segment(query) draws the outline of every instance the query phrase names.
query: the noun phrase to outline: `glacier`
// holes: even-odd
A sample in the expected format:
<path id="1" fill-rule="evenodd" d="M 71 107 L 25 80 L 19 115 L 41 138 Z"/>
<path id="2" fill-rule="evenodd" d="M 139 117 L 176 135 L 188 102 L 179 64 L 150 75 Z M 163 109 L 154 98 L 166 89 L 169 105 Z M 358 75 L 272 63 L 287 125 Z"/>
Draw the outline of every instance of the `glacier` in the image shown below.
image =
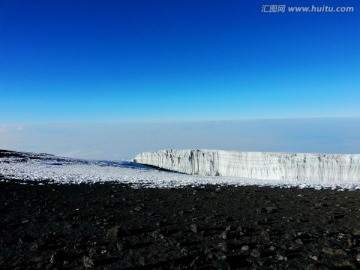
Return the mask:
<path id="1" fill-rule="evenodd" d="M 172 149 L 155 152 L 144 152 L 136 155 L 133 161 L 137 163 L 141 164 L 192 175 L 212 176 L 235 177 L 263 180 L 270 182 L 294 185 L 326 185 L 330 183 L 335 184 L 347 184 L 360 185 L 360 154 L 327 154 L 305 153 L 287 153 L 265 152 L 243 152 L 199 149 L 195 150 L 175 150 Z"/>
<path id="2" fill-rule="evenodd" d="M 291 187 L 320 189 L 327 188 L 339 190 L 355 190 L 360 189 L 359 170 L 359 160 L 358 155 L 329 155 L 292 154 L 258 153 L 243 153 L 205 150 L 166 150 L 153 153 L 144 153 L 137 155 L 133 161 L 113 161 L 76 159 L 43 154 L 19 152 L 12 152 L 6 155 L 0 155 L 0 181 L 16 181 L 21 180 L 23 184 L 36 182 L 41 185 L 44 181 L 48 183 L 59 184 L 72 184 L 114 183 L 127 184 L 134 188 L 179 188 L 187 186 L 200 187 L 208 184 L 222 186 L 226 185 L 243 186 L 249 185 L 279 187 L 287 188 Z M 291 178 L 290 173 L 294 174 L 294 167 L 306 166 L 298 170 L 308 173 L 308 177 Z M 230 176 L 230 172 L 236 175 L 241 172 L 246 177 Z M 288 168 L 280 167 L 279 161 L 288 164 Z M 322 179 L 313 177 L 321 171 Z M 315 168 L 317 163 L 323 164 L 321 168 Z M 267 157 L 267 163 L 263 163 L 265 157 Z M 151 166 L 153 167 L 144 166 L 138 163 Z M 158 169 L 159 167 L 170 171 Z M 238 162 L 243 158 L 242 163 Z M 283 177 L 279 177 L 282 173 Z"/>
<path id="3" fill-rule="evenodd" d="M 6 156 L 0 156 L 0 182 L 5 181 L 16 181 L 21 180 L 23 184 L 36 182 L 42 184 L 44 181 L 51 184 L 77 184 L 112 183 L 127 184 L 134 188 L 179 188 L 187 186 L 201 186 L 209 184 L 216 185 L 236 185 L 240 186 L 249 185 L 267 185 L 269 184 L 258 182 L 260 183 L 249 182 L 249 179 L 233 178 L 211 177 L 192 175 L 188 175 L 160 170 L 140 165 L 131 161 L 120 161 L 88 160 L 55 156 L 51 155 L 21 152 L 12 152 Z M 345 186 L 341 188 L 352 189 L 356 189 L 356 187 L 350 186 Z"/>

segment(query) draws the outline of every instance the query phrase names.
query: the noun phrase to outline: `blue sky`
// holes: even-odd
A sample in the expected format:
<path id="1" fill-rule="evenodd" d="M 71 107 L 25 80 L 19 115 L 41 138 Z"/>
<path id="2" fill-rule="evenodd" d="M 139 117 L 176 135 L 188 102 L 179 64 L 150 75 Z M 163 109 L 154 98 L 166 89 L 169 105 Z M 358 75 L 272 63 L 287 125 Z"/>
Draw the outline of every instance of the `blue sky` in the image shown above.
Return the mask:
<path id="1" fill-rule="evenodd" d="M 272 13 L 261 13 L 262 3 L 274 4 L 278 1 L 262 1 L 174 0 L 68 1 L 35 1 L 1 0 L 0 5 L 0 104 L 1 122 L 5 124 L 22 123 L 35 123 L 144 120 L 158 121 L 165 120 L 203 120 L 256 118 L 360 116 L 359 102 L 360 98 L 360 12 L 331 14 L 319 13 Z M 324 1 L 288 0 L 280 3 L 290 5 L 345 5 L 359 7 L 359 1 Z"/>
<path id="2" fill-rule="evenodd" d="M 60 129 L 60 138 L 67 138 L 76 133 L 74 124 L 102 123 L 118 123 L 138 123 L 139 127 L 145 123 L 255 119 L 360 117 L 360 2 L 353 0 L 289 0 L 283 1 L 273 0 L 251 1 L 229 0 L 142 0 L 98 1 L 94 0 L 70 1 L 0 0 L 0 125 L 6 130 L 32 126 L 67 125 L 74 129 Z M 355 13 L 261 13 L 263 4 L 281 4 L 299 6 L 317 5 L 355 6 Z M 0 147 L 9 147 L 33 149 L 31 142 L 16 141 L 12 140 L 13 144 L 3 143 Z M 47 151 L 48 147 L 39 147 L 34 150 Z M 173 148 L 183 144 L 174 142 Z"/>

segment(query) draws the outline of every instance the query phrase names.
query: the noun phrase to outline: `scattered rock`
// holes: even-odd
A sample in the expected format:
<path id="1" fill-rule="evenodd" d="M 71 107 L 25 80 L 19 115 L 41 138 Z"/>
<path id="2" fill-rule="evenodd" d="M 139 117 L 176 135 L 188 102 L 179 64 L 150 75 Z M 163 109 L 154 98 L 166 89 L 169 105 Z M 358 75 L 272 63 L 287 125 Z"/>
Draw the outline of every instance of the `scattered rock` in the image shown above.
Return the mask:
<path id="1" fill-rule="evenodd" d="M 116 245 L 116 246 L 119 251 L 123 251 L 125 248 L 125 244 L 120 242 L 119 241 Z"/>
<path id="2" fill-rule="evenodd" d="M 198 231 L 198 225 L 196 224 L 191 224 L 190 226 L 190 230 L 195 233 L 199 232 Z"/>
<path id="3" fill-rule="evenodd" d="M 260 251 L 256 249 L 252 250 L 252 252 L 250 254 L 252 257 L 259 258 L 261 255 Z"/>
<path id="4" fill-rule="evenodd" d="M 356 261 L 360 262 L 360 253 L 356 255 Z"/>
<path id="5" fill-rule="evenodd" d="M 309 264 L 308 266 L 307 264 L 306 270 L 317 270 L 320 268 L 317 267 L 315 267 L 317 266 L 313 264 Z"/>
<path id="6" fill-rule="evenodd" d="M 155 238 L 159 237 L 160 233 L 160 231 L 158 230 L 154 230 L 156 231 L 151 232 L 151 236 L 154 238 Z"/>
<path id="7" fill-rule="evenodd" d="M 62 265 L 66 264 L 70 261 L 72 260 L 72 256 L 68 253 L 67 252 L 62 250 L 59 250 L 54 253 L 53 254 L 50 259 L 50 263 L 54 265 Z"/>
<path id="8" fill-rule="evenodd" d="M 263 207 L 265 208 L 261 208 L 260 212 L 265 213 L 276 213 L 278 212 L 278 208 L 276 207 Z"/>
<path id="9" fill-rule="evenodd" d="M 227 249 L 227 244 L 224 242 L 220 242 L 218 245 L 218 246 L 222 251 L 227 252 L 228 248 Z"/>
<path id="10" fill-rule="evenodd" d="M 314 255 L 309 255 L 309 259 L 310 258 L 315 261 L 318 261 L 319 257 L 318 259 L 318 256 Z"/>
<path id="11" fill-rule="evenodd" d="M 32 245 L 31 246 L 29 250 L 33 252 L 37 251 L 39 249 L 39 245 L 36 243 L 35 243 Z"/>
<path id="12" fill-rule="evenodd" d="M 0 208 L 2 221 L 0 226 L 3 233 L 0 238 L 0 269 L 83 269 L 87 268 L 116 269 L 307 269 L 356 269 L 360 264 L 360 234 L 358 217 L 360 201 L 360 191 L 340 192 L 331 190 L 289 189 L 223 186 L 216 194 L 214 187 L 199 189 L 194 196 L 191 186 L 178 189 L 132 189 L 127 185 L 114 184 L 72 185 L 45 184 L 41 185 L 21 185 L 10 182 L 0 182 Z M 324 208 L 325 201 L 328 207 L 325 212 L 315 206 L 320 202 Z M 266 208 L 276 205 L 278 209 Z M 302 197 L 295 196 L 301 191 Z"/>
<path id="13" fill-rule="evenodd" d="M 119 230 L 119 226 L 115 226 L 111 228 L 107 231 L 106 237 L 111 240 L 116 240 L 118 237 Z"/>
<path id="14" fill-rule="evenodd" d="M 220 238 L 223 239 L 227 239 L 228 232 L 227 231 L 223 231 L 225 232 L 222 232 Z"/>
<path id="15" fill-rule="evenodd" d="M 323 206 L 323 203 L 319 202 L 317 203 L 316 203 L 313 205 L 317 208 L 319 208 Z"/>
<path id="16" fill-rule="evenodd" d="M 301 239 L 296 239 L 295 242 L 297 244 L 302 245 L 303 243 Z"/>
<path id="17" fill-rule="evenodd" d="M 322 252 L 327 254 L 330 255 L 335 256 L 333 255 L 338 256 L 345 256 L 347 255 L 346 251 L 345 251 L 341 249 L 333 249 L 328 247 L 324 247 L 322 250 Z"/>
<path id="18" fill-rule="evenodd" d="M 94 267 L 95 265 L 94 261 L 91 257 L 87 256 L 83 256 L 83 265 L 88 268 Z"/>
<path id="19" fill-rule="evenodd" d="M 339 268 L 356 269 L 356 266 L 349 260 L 341 260 L 343 261 L 335 262 L 335 266 Z"/>

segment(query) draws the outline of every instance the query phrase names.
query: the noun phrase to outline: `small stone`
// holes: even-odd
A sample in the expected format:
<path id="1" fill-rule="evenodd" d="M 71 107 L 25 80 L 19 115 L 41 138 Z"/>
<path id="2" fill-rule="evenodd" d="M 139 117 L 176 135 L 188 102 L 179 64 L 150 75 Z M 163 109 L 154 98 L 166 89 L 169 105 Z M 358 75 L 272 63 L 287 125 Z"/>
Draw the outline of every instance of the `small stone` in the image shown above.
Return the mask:
<path id="1" fill-rule="evenodd" d="M 35 243 L 30 247 L 30 251 L 34 251 L 33 252 L 38 250 L 39 249 L 39 245 L 36 243 Z"/>
<path id="2" fill-rule="evenodd" d="M 156 230 L 152 232 L 151 235 L 152 237 L 157 238 L 159 236 L 160 232 L 159 230 Z"/>
<path id="3" fill-rule="evenodd" d="M 228 250 L 227 246 L 225 242 L 222 242 L 218 244 L 218 246 L 222 251 L 227 252 Z"/>
<path id="4" fill-rule="evenodd" d="M 118 236 L 119 230 L 119 226 L 115 226 L 111 228 L 107 231 L 106 239 L 107 238 L 111 240 L 116 240 Z"/>
<path id="5" fill-rule="evenodd" d="M 226 261 L 227 259 L 227 255 L 223 254 L 220 256 L 220 258 L 221 260 Z M 229 269 L 229 267 L 227 267 L 224 269 Z"/>
<path id="6" fill-rule="evenodd" d="M 83 256 L 83 263 L 85 267 L 90 268 L 95 266 L 94 261 L 92 260 L 93 259 L 87 256 Z"/>
<path id="7" fill-rule="evenodd" d="M 360 262 L 360 253 L 356 255 L 356 261 Z"/>
<path id="8" fill-rule="evenodd" d="M 263 213 L 276 213 L 278 212 L 278 208 L 276 207 L 263 207 L 265 208 L 261 208 L 260 212 Z"/>
<path id="9" fill-rule="evenodd" d="M 125 245 L 122 243 L 117 243 L 116 245 L 118 250 L 120 251 L 124 250 Z"/>
<path id="10" fill-rule="evenodd" d="M 250 247 L 246 245 L 245 245 L 241 247 L 241 251 L 245 252 L 249 251 Z"/>
<path id="11" fill-rule="evenodd" d="M 225 240 L 226 238 L 227 240 L 227 231 L 225 231 L 221 233 L 221 238 Z"/>
<path id="12" fill-rule="evenodd" d="M 353 231 L 353 235 L 356 236 L 360 236 L 360 229 L 356 229 Z"/>
<path id="13" fill-rule="evenodd" d="M 329 255 L 345 256 L 347 255 L 346 251 L 345 251 L 341 249 L 333 249 L 328 247 L 324 247 L 321 251 Z"/>
<path id="14" fill-rule="evenodd" d="M 341 268 L 345 268 L 356 269 L 352 262 L 348 260 L 345 260 L 335 263 L 335 266 Z"/>
<path id="15" fill-rule="evenodd" d="M 249 254 L 253 257 L 258 258 L 262 255 L 261 254 L 257 249 L 256 249 L 252 250 L 253 251 Z"/>
<path id="16" fill-rule="evenodd" d="M 241 236 L 245 235 L 245 233 L 246 235 L 248 231 L 247 228 L 244 228 L 240 226 L 241 227 L 238 227 L 237 231 L 239 231 Z"/>
<path id="17" fill-rule="evenodd" d="M 357 240 L 356 238 L 351 238 L 351 237 L 347 239 L 348 245 L 351 246 L 356 246 L 358 241 Z"/>
<path id="18" fill-rule="evenodd" d="M 98 253 L 98 249 L 94 247 L 92 249 L 91 247 L 88 251 L 88 252 L 90 256 L 94 256 Z"/>
<path id="19" fill-rule="evenodd" d="M 313 264 L 309 264 L 306 268 L 306 270 L 316 270 L 319 268 L 317 267 Z"/>
<path id="20" fill-rule="evenodd" d="M 324 247 L 323 249 L 322 247 L 322 252 L 330 255 L 333 255 L 333 249 L 332 248 Z"/>
<path id="21" fill-rule="evenodd" d="M 286 256 L 278 255 L 276 257 L 277 260 L 282 261 L 286 261 L 287 259 L 287 257 Z"/>
<path id="22" fill-rule="evenodd" d="M 191 224 L 190 226 L 190 230 L 195 233 L 199 232 L 198 231 L 198 225 L 196 224 Z"/>
<path id="23" fill-rule="evenodd" d="M 66 252 L 62 250 L 58 250 L 52 255 L 50 259 L 50 263 L 54 265 L 63 265 L 64 263 L 69 261 L 71 256 Z"/>
<path id="24" fill-rule="evenodd" d="M 303 243 L 301 239 L 296 239 L 295 242 L 297 244 L 302 245 Z"/>
<path id="25" fill-rule="evenodd" d="M 309 259 L 310 258 L 313 260 L 318 261 L 318 256 L 314 255 L 309 255 Z"/>
<path id="26" fill-rule="evenodd" d="M 347 254 L 347 252 L 345 250 L 341 249 L 335 249 L 334 254 L 337 255 L 342 256 L 346 256 Z"/>
<path id="27" fill-rule="evenodd" d="M 139 260 L 140 265 L 145 265 L 145 259 L 142 255 L 141 257 L 140 255 Z"/>
<path id="28" fill-rule="evenodd" d="M 269 232 L 267 230 L 263 229 L 260 231 L 260 233 L 263 237 L 267 239 L 268 237 L 269 239 Z"/>

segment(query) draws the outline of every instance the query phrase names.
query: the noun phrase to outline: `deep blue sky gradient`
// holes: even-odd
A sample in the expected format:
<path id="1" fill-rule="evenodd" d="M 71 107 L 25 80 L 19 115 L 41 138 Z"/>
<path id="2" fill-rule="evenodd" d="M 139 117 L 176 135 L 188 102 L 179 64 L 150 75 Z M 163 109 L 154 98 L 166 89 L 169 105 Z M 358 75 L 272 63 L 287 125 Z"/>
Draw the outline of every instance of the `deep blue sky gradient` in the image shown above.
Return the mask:
<path id="1" fill-rule="evenodd" d="M 76 1 L 36 1 L 0 0 L 0 124 L 22 124 L 79 122 L 211 120 L 259 118 L 318 117 L 360 117 L 360 2 L 352 0 L 328 0 L 324 1 L 290 0 L 280 2 L 287 5 L 313 5 L 355 6 L 355 13 L 327 14 L 323 13 L 267 14 L 260 12 L 262 4 L 275 4 L 279 1 L 164 0 Z"/>

